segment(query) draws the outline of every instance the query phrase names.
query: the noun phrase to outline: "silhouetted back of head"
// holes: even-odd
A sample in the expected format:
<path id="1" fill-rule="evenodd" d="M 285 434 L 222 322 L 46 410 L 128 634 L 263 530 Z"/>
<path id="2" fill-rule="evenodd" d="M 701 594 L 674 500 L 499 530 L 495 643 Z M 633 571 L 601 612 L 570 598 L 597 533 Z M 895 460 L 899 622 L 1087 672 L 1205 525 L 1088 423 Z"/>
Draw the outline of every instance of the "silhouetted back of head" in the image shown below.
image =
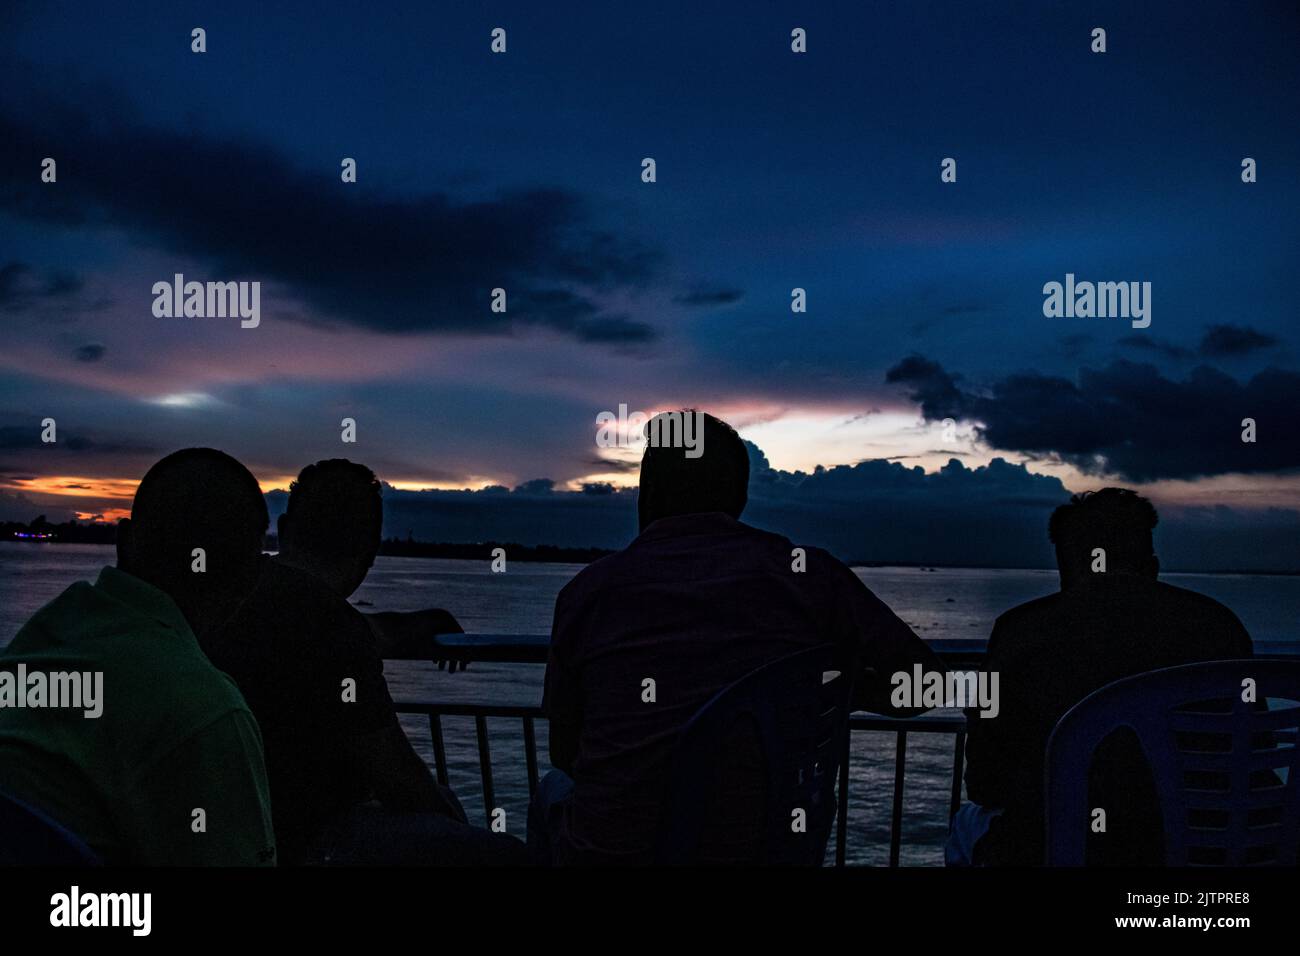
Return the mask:
<path id="1" fill-rule="evenodd" d="M 1054 543 L 1063 586 L 1069 587 L 1097 574 L 1122 574 L 1156 578 L 1159 566 L 1154 552 L 1153 531 L 1158 521 L 1157 512 L 1150 502 L 1132 490 L 1113 487 L 1074 495 L 1068 503 L 1057 508 L 1052 514 L 1049 525 L 1049 538 Z"/>
<path id="2" fill-rule="evenodd" d="M 268 521 L 267 508 L 257 481 L 239 461 L 222 452 L 208 448 L 190 448 L 168 455 L 149 469 L 136 490 L 130 519 L 118 525 L 118 567 L 164 590 L 174 599 L 197 634 L 224 621 L 252 587 Z"/>
<path id="3" fill-rule="evenodd" d="M 644 530 L 650 523 L 664 517 L 705 512 L 722 512 L 738 519 L 746 506 L 749 475 L 749 457 L 744 443 L 732 427 L 712 415 L 694 410 L 658 414 L 646 424 L 647 443 L 641 464 L 638 508 L 640 529 Z"/>
<path id="4" fill-rule="evenodd" d="M 345 459 L 329 459 L 307 466 L 291 485 L 287 508 L 279 523 L 281 553 L 286 560 L 328 578 L 332 587 L 350 594 L 361 582 L 374 561 L 382 536 L 383 510 L 381 485 L 373 472 L 365 466 Z"/>

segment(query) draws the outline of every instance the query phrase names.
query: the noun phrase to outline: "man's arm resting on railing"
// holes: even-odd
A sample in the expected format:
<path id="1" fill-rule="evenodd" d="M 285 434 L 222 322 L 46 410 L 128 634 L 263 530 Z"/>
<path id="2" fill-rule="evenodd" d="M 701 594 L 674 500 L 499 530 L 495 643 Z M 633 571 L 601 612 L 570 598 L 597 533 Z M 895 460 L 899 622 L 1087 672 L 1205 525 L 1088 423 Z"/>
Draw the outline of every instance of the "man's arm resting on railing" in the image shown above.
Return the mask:
<path id="1" fill-rule="evenodd" d="M 437 651 L 435 639 L 438 634 L 463 633 L 462 627 L 451 613 L 442 609 L 433 608 L 409 612 L 376 612 L 363 614 L 374 636 L 375 646 L 382 659 L 414 659 L 425 660 L 436 659 Z"/>

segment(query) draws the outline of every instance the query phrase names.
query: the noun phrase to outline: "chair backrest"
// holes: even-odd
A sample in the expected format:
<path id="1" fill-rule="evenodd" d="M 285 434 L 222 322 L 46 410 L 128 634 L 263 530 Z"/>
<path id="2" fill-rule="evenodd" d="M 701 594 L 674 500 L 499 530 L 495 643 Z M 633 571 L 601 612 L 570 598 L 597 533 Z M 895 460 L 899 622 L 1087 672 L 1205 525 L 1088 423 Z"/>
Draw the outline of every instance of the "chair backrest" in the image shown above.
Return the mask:
<path id="1" fill-rule="evenodd" d="M 1166 865 L 1293 865 L 1296 861 L 1300 791 L 1296 741 L 1300 717 L 1300 661 L 1247 659 L 1201 663 L 1158 670 L 1113 682 L 1085 698 L 1062 717 L 1049 739 L 1046 756 L 1047 864 L 1083 865 L 1092 822 L 1087 783 L 1092 754 L 1114 730 L 1131 729 L 1150 767 L 1163 821 Z"/>
<path id="2" fill-rule="evenodd" d="M 102 861 L 80 838 L 39 810 L 9 795 L 0 792 L 0 866 L 100 866 Z"/>
<path id="3" fill-rule="evenodd" d="M 719 757 L 736 738 L 737 730 L 749 731 L 759 750 L 763 772 L 763 826 L 756 863 L 779 865 L 821 865 L 835 814 L 835 782 L 848 731 L 853 666 L 830 644 L 788 655 L 761 667 L 719 692 L 695 714 L 680 734 L 676 745 L 656 850 L 657 862 L 671 866 L 698 862 L 708 815 L 719 789 Z M 797 833 L 795 810 L 803 810 L 804 829 Z"/>

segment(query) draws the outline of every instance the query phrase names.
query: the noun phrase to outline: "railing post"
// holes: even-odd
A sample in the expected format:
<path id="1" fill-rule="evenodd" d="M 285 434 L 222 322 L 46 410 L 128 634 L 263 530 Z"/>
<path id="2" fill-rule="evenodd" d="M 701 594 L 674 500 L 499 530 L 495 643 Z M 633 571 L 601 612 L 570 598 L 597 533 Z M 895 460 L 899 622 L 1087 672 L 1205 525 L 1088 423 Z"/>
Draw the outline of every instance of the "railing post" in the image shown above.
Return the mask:
<path id="1" fill-rule="evenodd" d="M 844 735 L 844 742 L 840 760 L 837 821 L 836 826 L 836 838 L 835 867 L 844 867 L 846 863 L 849 766 L 851 752 L 852 730 L 846 728 Z"/>
<path id="2" fill-rule="evenodd" d="M 523 717 L 523 732 L 528 785 L 530 798 L 535 794 L 538 783 L 538 760 L 536 748 L 535 729 L 533 717 Z"/>
<path id="3" fill-rule="evenodd" d="M 950 821 L 960 807 L 964 762 L 965 731 L 957 731 L 954 735 L 954 765 L 949 813 Z"/>
<path id="4" fill-rule="evenodd" d="M 905 763 L 907 732 L 900 730 L 897 734 L 896 755 L 891 819 L 889 867 L 897 867 L 899 863 L 901 840 L 902 803 L 905 775 Z"/>
<path id="5" fill-rule="evenodd" d="M 495 807 L 495 801 L 492 774 L 490 748 L 487 727 L 486 716 L 476 716 L 475 721 L 482 781 L 485 818 L 487 827 L 491 826 L 491 815 Z"/>
<path id="6" fill-rule="evenodd" d="M 428 717 L 431 737 L 435 760 L 435 767 L 438 783 L 444 786 L 448 786 L 448 771 L 446 750 L 442 731 L 440 714 L 431 710 Z"/>

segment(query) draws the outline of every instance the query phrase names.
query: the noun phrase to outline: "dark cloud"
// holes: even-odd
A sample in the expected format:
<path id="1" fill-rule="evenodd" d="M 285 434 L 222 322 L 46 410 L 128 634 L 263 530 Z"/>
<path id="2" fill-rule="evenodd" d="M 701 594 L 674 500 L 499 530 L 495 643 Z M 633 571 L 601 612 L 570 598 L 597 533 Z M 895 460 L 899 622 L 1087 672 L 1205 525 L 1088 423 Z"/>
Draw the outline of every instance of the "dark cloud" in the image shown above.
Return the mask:
<path id="1" fill-rule="evenodd" d="M 8 521 L 29 522 L 41 514 L 45 514 L 48 520 L 57 523 L 74 519 L 75 510 L 57 504 L 39 503 L 23 492 L 11 492 L 0 489 L 0 521 Z"/>
<path id="2" fill-rule="evenodd" d="M 843 421 L 838 423 L 835 427 L 840 428 L 849 426 L 860 421 L 864 421 L 875 415 L 881 414 L 881 409 L 878 407 L 874 407 L 866 411 L 853 415 Z"/>
<path id="3" fill-rule="evenodd" d="M 620 547 L 636 536 L 636 493 L 614 489 L 608 494 L 554 491 L 551 480 L 539 479 L 512 490 L 496 487 L 473 491 L 384 491 L 385 535 L 404 537 L 409 533 L 421 540 L 463 542 L 506 540 L 532 545 Z"/>
<path id="4" fill-rule="evenodd" d="M 98 361 L 104 356 L 107 350 L 103 344 L 97 343 L 89 343 L 79 347 L 74 350 L 74 357 L 79 361 L 91 363 Z"/>
<path id="5" fill-rule="evenodd" d="M 1118 344 L 1125 347 L 1141 351 L 1153 352 L 1171 359 L 1185 359 L 1193 354 L 1191 350 L 1152 336 L 1141 334 L 1130 334 L 1119 339 Z"/>
<path id="6" fill-rule="evenodd" d="M 56 442 L 46 443 L 41 440 L 42 428 L 38 419 L 27 425 L 0 425 L 0 450 L 29 450 L 40 449 L 51 453 L 60 451 L 93 452 L 108 454 L 138 454 L 155 452 L 156 448 L 130 440 L 100 438 L 84 433 L 70 434 L 56 425 Z"/>
<path id="7" fill-rule="evenodd" d="M 1085 333 L 1075 333 L 1061 337 L 1061 353 L 1070 358 L 1079 356 L 1090 345 L 1094 339 L 1092 335 Z"/>
<path id="8" fill-rule="evenodd" d="M 39 425 L 29 426 L 0 426 L 0 449 L 11 450 L 24 450 L 50 446 L 41 442 L 40 437 L 41 429 Z"/>
<path id="9" fill-rule="evenodd" d="M 751 461 L 750 495 L 743 521 L 787 535 L 796 544 L 822 546 L 848 561 L 1007 567 L 1053 567 L 1053 554 L 1046 533 L 1051 510 L 1068 499 L 1069 492 L 1057 478 L 1031 473 L 1025 466 L 998 459 L 972 469 L 954 459 L 936 472 L 879 459 L 805 472 L 774 470 L 759 447 L 746 441 Z M 509 490 L 497 487 L 474 491 L 401 491 L 385 487 L 385 533 L 390 536 L 454 542 L 505 540 L 531 545 L 621 548 L 637 535 L 636 491 L 592 482 L 575 492 L 559 491 L 545 478 Z M 1220 507 L 1211 509 L 1162 509 L 1156 545 L 1169 569 L 1300 569 L 1300 513 L 1279 509 L 1255 512 Z M 284 492 L 271 492 L 267 500 L 273 516 L 283 510 Z"/>
<path id="10" fill-rule="evenodd" d="M 11 262 L 0 267 L 0 306 L 13 310 L 21 300 L 30 294 L 31 290 L 27 280 L 31 271 L 25 263 Z"/>
<path id="11" fill-rule="evenodd" d="M 757 524 L 778 529 L 797 540 L 826 547 L 844 559 L 872 562 L 936 563 L 926 555 L 940 554 L 945 564 L 996 566 L 1044 566 L 1052 560 L 1045 533 L 1049 511 L 1069 497 L 1058 479 L 1028 472 L 999 458 L 972 470 L 954 459 L 936 472 L 881 459 L 817 469 L 809 475 L 772 469 L 751 453 L 751 490 L 746 517 Z"/>
<path id="12" fill-rule="evenodd" d="M 546 478 L 537 478 L 522 483 L 514 489 L 514 494 L 527 495 L 549 495 L 554 493 L 554 480 Z"/>
<path id="13" fill-rule="evenodd" d="M 27 263 L 12 261 L 0 267 L 0 307 L 12 312 L 23 311 L 45 300 L 58 299 L 79 293 L 83 287 L 83 281 L 76 275 L 65 272 L 51 273 L 42 280 Z"/>
<path id="14" fill-rule="evenodd" d="M 1207 365 L 1196 368 L 1181 382 L 1164 377 L 1154 366 L 1118 361 L 1101 370 L 1082 369 L 1076 380 L 1034 372 L 1007 375 L 979 393 L 962 389 L 959 377 L 924 357 L 911 356 L 888 371 L 886 382 L 905 384 L 927 420 L 965 419 L 977 422 L 980 439 L 992 447 L 1039 456 L 1056 456 L 1090 474 L 1113 474 L 1132 481 L 1201 477 L 1227 473 L 1257 473 L 1300 468 L 1300 412 L 1294 397 L 1300 393 L 1300 374 L 1276 369 L 1264 370 L 1243 384 Z M 1255 443 L 1242 442 L 1243 419 L 1254 418 L 1257 428 Z"/>
<path id="15" fill-rule="evenodd" d="M 629 473 L 638 471 L 640 466 L 639 461 L 628 461 L 617 459 L 609 459 L 596 456 L 583 460 L 586 465 L 608 472 Z"/>
<path id="16" fill-rule="evenodd" d="M 48 278 L 45 288 L 45 294 L 49 296 L 61 296 L 70 295 L 82 291 L 85 283 L 80 276 L 67 272 L 56 272 Z"/>
<path id="17" fill-rule="evenodd" d="M 654 328 L 621 315 L 607 315 L 597 303 L 601 292 L 640 286 L 651 280 L 662 257 L 659 250 L 598 225 L 590 202 L 567 190 L 536 188 L 503 192 L 490 199 L 462 201 L 442 193 L 400 197 L 378 194 L 363 183 L 342 184 L 338 170 L 299 169 L 265 142 L 222 140 L 141 125 L 122 108 L 85 114 L 60 103 L 42 110 L 17 108 L 0 102 L 0 166 L 8 180 L 0 190 L 0 210 L 39 222 L 120 229 L 138 241 L 204 263 L 206 275 L 186 278 L 259 280 L 284 286 L 311 311 L 305 318 L 326 324 L 347 324 L 389 333 L 453 331 L 503 335 L 523 326 L 540 326 L 594 344 L 644 342 L 656 337 Z M 30 166 L 32 142 L 61 162 L 57 189 L 19 172 Z M 490 312 L 492 289 L 507 290 L 507 313 Z M 62 280 L 49 287 L 49 294 L 64 294 L 71 288 Z M 0 297 L 13 280 L 0 275 Z M 263 309 L 272 308 L 263 289 Z M 153 301 L 142 289 L 141 303 Z"/>
<path id="18" fill-rule="evenodd" d="M 886 384 L 905 384 L 911 387 L 912 400 L 920 403 L 927 418 L 966 418 L 967 395 L 958 386 L 962 376 L 949 374 L 936 362 L 919 355 L 910 355 L 886 372 Z"/>
<path id="19" fill-rule="evenodd" d="M 674 301 L 680 304 L 695 307 L 707 307 L 727 305 L 741 301 L 744 295 L 743 291 L 736 289 L 727 288 L 723 289 L 698 289 L 676 296 Z"/>
<path id="20" fill-rule="evenodd" d="M 524 316 L 545 316 L 544 324 L 555 330 L 566 333 L 584 342 L 603 343 L 630 343 L 650 341 L 657 337 L 654 329 L 644 323 L 633 321 L 622 315 L 598 314 L 598 309 L 588 300 L 564 289 L 529 290 L 507 299 L 511 311 L 521 311 Z"/>
<path id="21" fill-rule="evenodd" d="M 27 263 L 14 260 L 0 267 L 0 310 L 15 315 L 29 313 L 37 319 L 67 319 L 77 312 L 102 309 L 111 303 L 106 299 L 85 296 L 85 283 L 81 276 L 65 271 L 56 271 L 41 275 Z M 4 191 L 0 187 L 0 207 L 2 207 Z M 5 148 L 0 143 L 0 152 Z"/>
<path id="22" fill-rule="evenodd" d="M 1049 509 L 1069 498 L 1058 479 L 1034 474 L 1000 459 L 972 470 L 955 460 L 934 474 L 880 459 L 807 473 L 773 470 L 760 448 L 747 441 L 751 462 L 750 500 L 744 520 L 785 534 L 798 543 L 826 547 L 845 559 L 1014 566 L 1039 565 L 1052 559 L 1045 534 Z M 625 546 L 637 533 L 636 490 L 589 482 L 576 492 L 555 490 L 553 482 L 539 478 L 509 491 L 500 488 L 475 491 L 385 491 L 386 534 L 442 541 L 512 540 L 523 543 L 615 548 Z M 282 504 L 267 496 L 273 514 Z"/>
<path id="23" fill-rule="evenodd" d="M 1235 357 L 1274 346 L 1278 341 L 1275 337 L 1247 327 L 1224 324 L 1211 326 L 1206 332 L 1199 346 L 1200 354 L 1207 357 Z"/>
<path id="24" fill-rule="evenodd" d="M 1209 571 L 1252 570 L 1257 571 L 1300 571 L 1300 511 L 1280 508 L 1241 509 L 1221 505 L 1209 506 L 1160 507 L 1160 523 L 1156 531 L 1158 551 L 1163 568 Z"/>

